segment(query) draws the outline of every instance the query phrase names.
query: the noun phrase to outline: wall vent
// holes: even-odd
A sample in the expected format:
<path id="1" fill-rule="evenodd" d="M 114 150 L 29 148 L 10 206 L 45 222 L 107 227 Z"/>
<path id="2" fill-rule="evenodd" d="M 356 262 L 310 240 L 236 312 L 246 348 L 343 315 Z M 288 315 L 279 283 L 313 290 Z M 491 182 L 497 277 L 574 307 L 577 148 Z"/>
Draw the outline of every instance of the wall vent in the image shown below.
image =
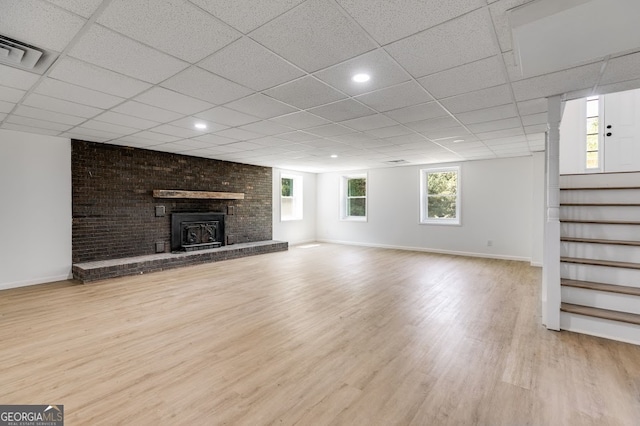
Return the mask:
<path id="1" fill-rule="evenodd" d="M 394 165 L 398 165 L 409 164 L 409 162 L 405 160 L 401 159 L 396 159 L 398 160 L 392 160 L 383 162 L 386 164 Z"/>
<path id="2" fill-rule="evenodd" d="M 0 64 L 8 65 L 14 67 L 38 73 L 40 74 L 44 73 L 58 56 L 56 52 L 50 52 L 40 48 L 0 35 Z"/>

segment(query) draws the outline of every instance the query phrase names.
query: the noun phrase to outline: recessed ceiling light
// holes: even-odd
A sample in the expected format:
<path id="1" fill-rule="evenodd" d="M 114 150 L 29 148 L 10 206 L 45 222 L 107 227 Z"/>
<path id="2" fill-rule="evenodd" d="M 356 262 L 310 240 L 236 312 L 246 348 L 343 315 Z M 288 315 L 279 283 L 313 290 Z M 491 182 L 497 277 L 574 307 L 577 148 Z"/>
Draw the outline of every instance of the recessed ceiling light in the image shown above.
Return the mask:
<path id="1" fill-rule="evenodd" d="M 203 123 L 196 123 L 195 126 L 195 128 L 203 130 L 207 128 L 207 125 Z"/>
<path id="2" fill-rule="evenodd" d="M 366 82 L 370 80 L 370 76 L 368 74 L 362 73 L 360 73 L 353 76 L 352 79 L 354 82 L 361 83 Z"/>
<path id="3" fill-rule="evenodd" d="M 333 154 L 329 157 L 333 158 L 337 158 L 339 156 L 335 154 Z"/>

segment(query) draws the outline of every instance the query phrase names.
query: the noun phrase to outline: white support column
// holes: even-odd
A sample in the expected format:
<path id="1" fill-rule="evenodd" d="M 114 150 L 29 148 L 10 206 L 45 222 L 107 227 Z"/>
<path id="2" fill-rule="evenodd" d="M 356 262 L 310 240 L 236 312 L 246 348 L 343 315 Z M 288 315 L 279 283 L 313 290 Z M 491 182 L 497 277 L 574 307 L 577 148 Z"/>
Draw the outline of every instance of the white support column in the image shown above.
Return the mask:
<path id="1" fill-rule="evenodd" d="M 546 173 L 546 213 L 544 247 L 544 256 L 542 294 L 542 322 L 549 329 L 560 330 L 560 307 L 561 299 L 560 276 L 560 228 L 559 213 L 560 209 L 559 170 L 559 144 L 560 140 L 559 128 L 562 115 L 562 102 L 560 96 L 548 97 L 548 124 L 545 165 Z"/>

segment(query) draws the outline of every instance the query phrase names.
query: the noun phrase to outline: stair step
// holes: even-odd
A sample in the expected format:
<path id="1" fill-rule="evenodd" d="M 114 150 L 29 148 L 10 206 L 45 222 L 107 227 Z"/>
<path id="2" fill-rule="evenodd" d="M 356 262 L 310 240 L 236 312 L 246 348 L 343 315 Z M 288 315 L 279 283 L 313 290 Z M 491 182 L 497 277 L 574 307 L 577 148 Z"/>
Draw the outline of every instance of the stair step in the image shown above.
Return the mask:
<path id="1" fill-rule="evenodd" d="M 561 262 L 570 263 L 590 265 L 602 266 L 623 268 L 632 269 L 640 269 L 640 265 L 639 263 L 608 261 L 593 259 L 588 259 L 565 257 L 561 257 L 560 260 Z"/>
<path id="2" fill-rule="evenodd" d="M 621 245 L 628 246 L 640 246 L 640 241 L 628 241 L 618 240 L 596 239 L 583 238 L 569 237 L 561 237 L 561 242 L 574 242 L 578 243 L 599 244 Z"/>
<path id="3" fill-rule="evenodd" d="M 560 311 L 587 316 L 622 322 L 638 325 L 640 325 L 640 315 L 591 307 L 566 303 L 561 303 Z"/>
<path id="4" fill-rule="evenodd" d="M 577 191 L 586 190 L 635 190 L 640 189 L 640 187 L 636 186 L 618 186 L 614 187 L 572 187 L 560 188 L 561 191 L 568 191 L 579 190 Z"/>
<path id="5" fill-rule="evenodd" d="M 594 224 L 617 225 L 640 225 L 640 221 L 617 221 L 595 220 L 589 220 L 567 219 L 561 219 L 560 222 L 563 223 L 575 223 Z"/>
<path id="6" fill-rule="evenodd" d="M 560 206 L 590 207 L 636 207 L 640 206 L 640 203 L 560 203 Z"/>
<path id="7" fill-rule="evenodd" d="M 569 287 L 573 287 L 592 290 L 637 296 L 640 296 L 640 288 L 636 287 L 625 286 L 591 282 L 566 279 L 561 279 L 561 286 Z"/>

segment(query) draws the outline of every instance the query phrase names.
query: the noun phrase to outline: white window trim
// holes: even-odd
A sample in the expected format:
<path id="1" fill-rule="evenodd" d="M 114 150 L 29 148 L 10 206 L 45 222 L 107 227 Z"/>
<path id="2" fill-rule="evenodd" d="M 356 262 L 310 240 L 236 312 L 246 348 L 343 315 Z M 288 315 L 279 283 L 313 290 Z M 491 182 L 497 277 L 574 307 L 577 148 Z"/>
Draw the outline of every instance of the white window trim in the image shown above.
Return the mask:
<path id="1" fill-rule="evenodd" d="M 289 173 L 281 173 L 279 182 L 280 208 L 280 221 L 285 222 L 303 220 L 303 176 L 301 175 Z M 293 179 L 293 196 L 287 197 L 282 196 L 282 178 Z M 282 207 L 282 200 L 285 198 L 290 198 L 293 202 L 294 215 L 290 216 L 283 216 Z"/>
<path id="2" fill-rule="evenodd" d="M 340 221 L 364 222 L 368 222 L 369 205 L 368 201 L 369 193 L 369 182 L 367 173 L 361 173 L 357 174 L 341 175 L 340 190 Z M 347 216 L 347 184 L 349 179 L 360 179 L 364 178 L 366 182 L 365 188 L 366 194 L 364 198 L 365 200 L 365 216 Z"/>
<path id="3" fill-rule="evenodd" d="M 435 225 L 462 226 L 461 214 L 462 206 L 461 200 L 462 198 L 462 187 L 461 183 L 462 179 L 461 166 L 456 166 L 420 169 L 420 193 L 419 197 L 420 201 L 419 224 Z M 447 172 L 449 171 L 453 171 L 457 172 L 456 210 L 456 219 L 438 218 L 428 218 L 427 205 L 427 175 L 431 173 Z"/>

